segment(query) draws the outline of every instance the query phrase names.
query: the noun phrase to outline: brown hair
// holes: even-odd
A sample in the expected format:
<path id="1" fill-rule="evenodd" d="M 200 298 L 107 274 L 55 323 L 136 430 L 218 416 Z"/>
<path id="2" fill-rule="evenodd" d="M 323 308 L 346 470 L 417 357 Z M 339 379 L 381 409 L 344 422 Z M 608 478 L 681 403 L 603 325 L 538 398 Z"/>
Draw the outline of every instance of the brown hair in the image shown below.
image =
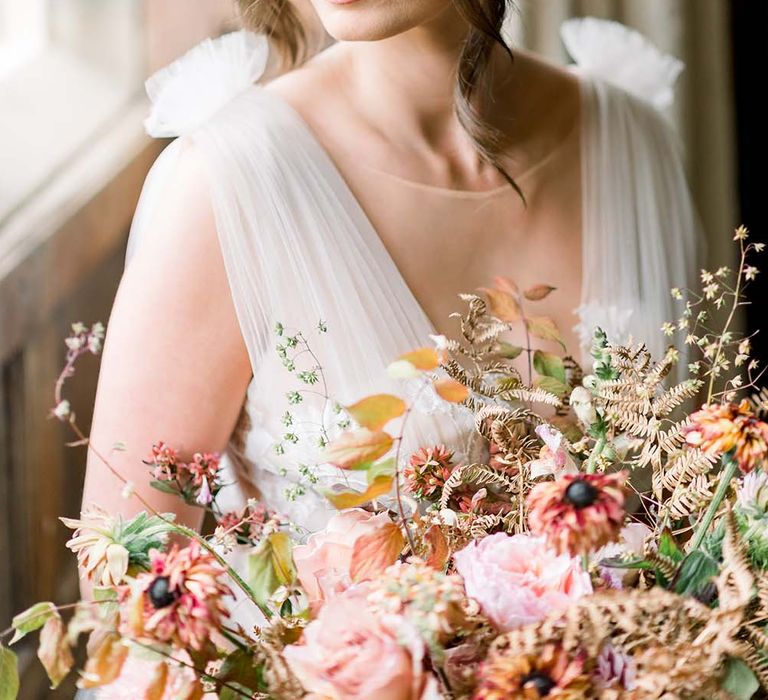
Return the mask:
<path id="1" fill-rule="evenodd" d="M 456 113 L 462 126 L 472 139 L 481 157 L 499 171 L 525 202 L 524 194 L 502 165 L 500 155 L 503 141 L 501 132 L 483 118 L 484 105 L 491 99 L 490 90 L 489 69 L 494 45 L 502 46 L 512 62 L 514 58 L 501 33 L 505 17 L 514 6 L 513 0 L 453 0 L 456 9 L 470 27 L 458 62 L 455 101 Z M 298 13 L 288 0 L 237 0 L 245 25 L 254 31 L 267 34 L 279 48 L 290 68 L 307 59 L 307 35 Z"/>

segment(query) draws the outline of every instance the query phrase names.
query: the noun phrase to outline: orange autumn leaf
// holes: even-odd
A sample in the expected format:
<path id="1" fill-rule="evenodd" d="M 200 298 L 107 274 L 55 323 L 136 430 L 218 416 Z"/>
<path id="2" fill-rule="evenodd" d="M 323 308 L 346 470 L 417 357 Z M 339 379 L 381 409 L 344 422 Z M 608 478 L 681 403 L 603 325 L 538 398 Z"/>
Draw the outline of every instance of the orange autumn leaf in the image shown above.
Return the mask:
<path id="1" fill-rule="evenodd" d="M 407 353 L 397 358 L 398 362 L 403 361 L 408 362 L 418 370 L 427 371 L 436 369 L 441 364 L 441 358 L 436 349 L 428 347 L 422 347 Z"/>
<path id="2" fill-rule="evenodd" d="M 443 571 L 450 555 L 450 550 L 442 529 L 437 525 L 432 525 L 425 533 L 424 538 L 428 548 L 428 555 L 426 559 L 426 565 L 439 571 Z"/>
<path id="3" fill-rule="evenodd" d="M 434 389 L 440 397 L 446 401 L 453 403 L 462 403 L 468 398 L 469 394 L 468 388 L 459 382 L 451 378 L 442 378 L 433 382 Z"/>
<path id="4" fill-rule="evenodd" d="M 38 656 L 49 678 L 52 689 L 56 689 L 68 674 L 74 664 L 74 659 L 65 633 L 65 629 L 60 616 L 56 615 L 47 619 L 41 631 L 39 641 Z"/>
<path id="5" fill-rule="evenodd" d="M 358 537 L 354 544 L 350 568 L 350 575 L 353 582 L 358 582 L 372 579 L 384 572 L 384 570 L 396 561 L 404 546 L 404 538 L 400 529 L 395 523 L 386 523 L 370 533 Z"/>
<path id="6" fill-rule="evenodd" d="M 78 683 L 78 687 L 82 689 L 95 688 L 110 683 L 119 677 L 124 663 L 129 651 L 117 634 L 108 634 L 94 654 L 89 657 L 81 678 Z"/>
<path id="7" fill-rule="evenodd" d="M 164 662 L 157 664 L 152 674 L 152 679 L 149 685 L 144 692 L 144 700 L 161 700 L 165 694 L 168 677 L 168 665 Z"/>
<path id="8" fill-rule="evenodd" d="M 406 409 L 406 403 L 398 397 L 388 394 L 378 394 L 364 398 L 352 405 L 345 408 L 358 424 L 373 431 L 379 430 L 388 422 L 402 415 Z"/>
<path id="9" fill-rule="evenodd" d="M 522 317 L 521 308 L 515 296 L 505 291 L 487 288 L 481 288 L 481 291 L 485 293 L 491 314 L 503 322 L 512 323 L 519 321 Z"/>
<path id="10" fill-rule="evenodd" d="M 561 346 L 565 347 L 562 337 L 555 323 L 551 318 L 543 316 L 537 316 L 526 319 L 526 325 L 530 334 L 539 339 L 548 340 L 558 342 Z"/>
<path id="11" fill-rule="evenodd" d="M 381 475 L 376 477 L 364 492 L 347 491 L 335 492 L 326 492 L 325 495 L 335 508 L 342 510 L 359 506 L 388 493 L 391 489 L 394 478 L 390 475 Z"/>
<path id="12" fill-rule="evenodd" d="M 510 294 L 515 297 L 519 296 L 519 287 L 514 281 L 507 277 L 503 276 L 494 276 L 494 282 L 496 289 Z"/>
<path id="13" fill-rule="evenodd" d="M 322 458 L 327 462 L 342 469 L 352 469 L 373 461 L 386 454 L 390 449 L 393 443 L 393 437 L 384 431 L 374 431 L 367 428 L 361 428 L 345 432 L 327 445 L 322 454 Z"/>
<path id="14" fill-rule="evenodd" d="M 544 284 L 537 284 L 524 291 L 525 298 L 532 301 L 538 301 L 543 299 L 557 288 Z"/>

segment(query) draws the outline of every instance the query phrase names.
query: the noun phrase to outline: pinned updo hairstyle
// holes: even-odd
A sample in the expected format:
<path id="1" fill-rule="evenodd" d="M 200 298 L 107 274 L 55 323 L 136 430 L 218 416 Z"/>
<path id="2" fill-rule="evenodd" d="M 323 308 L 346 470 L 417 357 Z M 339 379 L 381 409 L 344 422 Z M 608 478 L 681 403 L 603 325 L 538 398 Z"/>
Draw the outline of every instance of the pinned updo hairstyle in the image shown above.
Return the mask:
<path id="1" fill-rule="evenodd" d="M 513 55 L 501 34 L 505 19 L 514 6 L 513 0 L 453 0 L 456 9 L 469 25 L 469 31 L 458 62 L 455 95 L 455 108 L 459 122 L 472 139 L 481 157 L 499 171 L 525 202 L 525 198 L 517 183 L 507 174 L 500 161 L 500 153 L 503 143 L 502 134 L 483 118 L 483 106 L 489 100 L 491 87 L 488 78 L 488 70 L 494 45 L 501 46 L 513 62 Z M 237 0 L 245 26 L 255 32 L 266 34 L 279 49 L 289 68 L 297 66 L 308 58 L 307 32 L 296 10 L 289 0 Z"/>

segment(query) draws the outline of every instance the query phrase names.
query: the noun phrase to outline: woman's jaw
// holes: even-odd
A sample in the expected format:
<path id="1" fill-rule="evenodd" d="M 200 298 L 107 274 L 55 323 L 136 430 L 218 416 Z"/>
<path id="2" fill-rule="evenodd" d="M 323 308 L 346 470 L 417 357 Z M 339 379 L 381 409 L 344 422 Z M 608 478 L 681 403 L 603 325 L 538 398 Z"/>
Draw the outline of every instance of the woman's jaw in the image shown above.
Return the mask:
<path id="1" fill-rule="evenodd" d="M 312 5 L 326 32 L 335 39 L 341 41 L 374 41 L 383 40 L 429 23 L 436 19 L 445 11 L 453 8 L 452 0 L 311 0 Z"/>

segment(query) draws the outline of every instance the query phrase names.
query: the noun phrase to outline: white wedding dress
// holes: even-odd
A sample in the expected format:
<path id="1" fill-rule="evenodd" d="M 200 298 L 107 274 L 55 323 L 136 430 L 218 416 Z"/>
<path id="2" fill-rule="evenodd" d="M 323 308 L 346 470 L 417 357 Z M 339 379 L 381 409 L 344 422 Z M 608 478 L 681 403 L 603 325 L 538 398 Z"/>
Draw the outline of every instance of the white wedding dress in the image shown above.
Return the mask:
<path id="1" fill-rule="evenodd" d="M 402 392 L 386 375 L 386 366 L 401 353 L 428 344 L 434 329 L 335 165 L 298 113 L 277 95 L 257 84 L 267 62 L 267 39 L 244 31 L 206 41 L 150 79 L 146 87 L 154 105 L 145 126 L 153 137 L 177 137 L 160 155 L 147 177 L 130 236 L 128 256 L 140 245 L 156 202 L 186 143 L 197 149 L 206 163 L 220 244 L 236 310 L 254 372 L 245 404 L 252 425 L 246 437 L 246 455 L 254 467 L 254 479 L 268 504 L 310 532 L 321 528 L 333 511 L 320 492 L 341 483 L 364 489 L 364 476 L 323 465 L 315 470 L 316 483 L 308 483 L 299 465 L 316 463 L 316 440 L 304 437 L 280 454 L 274 449 L 288 430 L 281 420 L 289 407 L 295 423 L 334 425 L 332 405 L 309 393 L 302 403 L 288 406 L 287 392 L 305 387 L 284 368 L 275 350 L 277 322 L 304 333 L 322 366 L 330 393 L 342 404 L 382 390 Z M 666 347 L 659 326 L 679 315 L 671 300 L 669 288 L 692 284 L 702 240 L 699 223 L 690 198 L 678 138 L 662 111 L 672 103 L 674 83 L 683 64 L 657 50 L 641 35 L 617 23 L 585 18 L 564 22 L 561 33 L 582 88 L 583 291 L 577 311 L 584 362 L 594 325 L 601 325 L 612 338 L 640 337 L 659 356 Z M 408 431 L 408 445 L 450 444 L 462 452 L 470 451 L 471 419 L 461 410 L 426 397 Z M 327 325 L 327 333 L 315 332 L 320 319 Z M 306 493 L 294 498 L 298 484 Z"/>

